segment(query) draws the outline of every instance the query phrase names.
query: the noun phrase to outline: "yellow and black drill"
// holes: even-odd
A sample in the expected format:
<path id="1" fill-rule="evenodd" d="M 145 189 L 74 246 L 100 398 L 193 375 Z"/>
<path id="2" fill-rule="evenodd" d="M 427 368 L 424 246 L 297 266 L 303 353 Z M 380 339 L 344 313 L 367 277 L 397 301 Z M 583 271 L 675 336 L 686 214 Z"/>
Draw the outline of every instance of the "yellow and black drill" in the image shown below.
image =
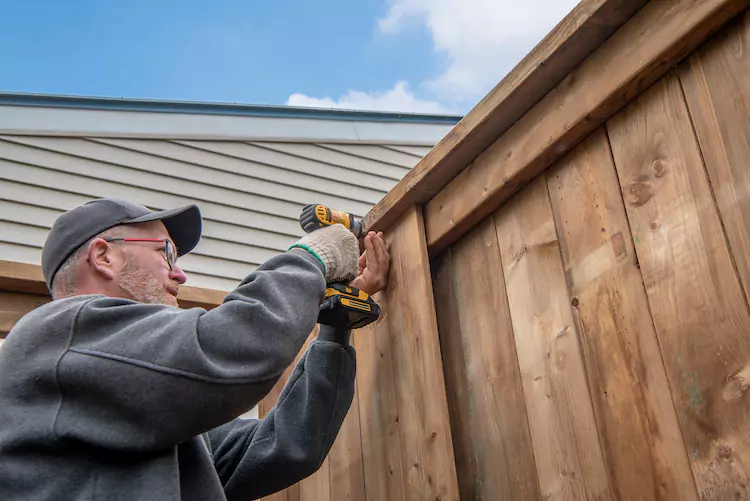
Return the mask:
<path id="1" fill-rule="evenodd" d="M 367 293 L 342 283 L 328 284 L 324 301 L 321 305 L 318 320 L 319 324 L 342 328 L 355 329 L 363 327 L 377 320 L 381 312 L 380 308 Z M 358 238 L 362 238 L 362 223 L 351 214 L 333 209 L 323 205 L 310 204 L 304 207 L 300 219 L 300 223 L 304 231 L 309 233 L 317 229 L 336 224 L 342 224 L 347 228 Z"/>

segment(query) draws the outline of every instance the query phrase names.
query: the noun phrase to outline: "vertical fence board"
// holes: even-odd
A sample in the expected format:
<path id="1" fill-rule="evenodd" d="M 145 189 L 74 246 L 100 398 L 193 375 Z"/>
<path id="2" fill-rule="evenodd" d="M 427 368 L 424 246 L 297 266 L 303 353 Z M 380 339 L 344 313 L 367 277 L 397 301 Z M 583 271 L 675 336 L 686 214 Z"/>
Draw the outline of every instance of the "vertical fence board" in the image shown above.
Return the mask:
<path id="1" fill-rule="evenodd" d="M 421 209 L 413 208 L 389 232 L 387 236 L 390 244 L 392 264 L 387 290 L 389 314 L 387 318 L 391 342 L 398 414 L 401 436 L 402 455 L 407 499 L 458 499 L 458 492 L 453 451 L 430 269 Z"/>
<path id="2" fill-rule="evenodd" d="M 355 384 L 355 392 L 353 402 L 340 431 L 329 454 L 328 459 L 330 463 L 330 500 L 335 501 L 365 501 L 365 492 L 360 425 L 358 392 Z M 357 331 L 353 331 L 353 335 L 357 335 Z"/>
<path id="3" fill-rule="evenodd" d="M 262 498 L 262 501 L 300 501 L 298 484 L 296 484 L 282 491 L 273 494 Z"/>
<path id="4" fill-rule="evenodd" d="M 548 185 L 569 286 L 575 303 L 574 313 L 577 318 L 602 445 L 613 486 L 620 499 L 697 501 L 697 492 L 683 443 L 642 280 L 635 256 L 632 239 L 606 134 L 600 129 L 558 163 L 548 175 Z"/>
<path id="5" fill-rule="evenodd" d="M 436 269 L 436 303 L 446 374 L 454 436 L 454 444 L 462 457 L 458 483 L 462 487 L 461 500 L 511 499 L 519 501 L 541 499 L 538 484 L 521 380 L 510 318 L 496 230 L 493 219 L 490 218 L 452 247 Z"/>
<path id="6" fill-rule="evenodd" d="M 396 387 L 394 378 L 391 336 L 388 319 L 389 315 L 388 301 L 385 294 L 379 293 L 373 297 L 382 309 L 381 317 L 377 322 L 357 331 L 353 336 L 353 343 L 357 353 L 357 378 L 362 447 L 366 499 L 370 500 L 385 499 L 397 501 L 405 500 L 404 470 L 402 458 L 401 437 L 397 406 Z"/>
<path id="7" fill-rule="evenodd" d="M 433 274 L 433 282 L 436 312 L 438 322 L 448 405 L 458 484 L 459 496 L 462 501 L 481 499 L 481 486 L 478 477 L 478 458 L 475 452 L 475 440 L 473 426 L 477 422 L 472 419 L 470 389 L 467 373 L 466 362 L 456 299 L 457 292 L 455 288 L 452 249 L 448 248 L 445 252 L 431 263 Z"/>
<path id="8" fill-rule="evenodd" d="M 312 475 L 304 479 L 298 483 L 299 497 L 299 501 L 313 501 L 328 500 L 332 499 L 331 492 L 332 490 L 330 480 L 330 458 L 326 458 L 319 470 Z"/>
<path id="9" fill-rule="evenodd" d="M 648 297 L 683 434 L 701 499 L 747 499 L 750 461 L 750 436 L 747 432 L 750 402 L 744 392 L 750 364 L 750 320 L 738 278 L 733 267 L 678 79 L 670 77 L 649 90 L 632 105 L 612 119 L 608 125 L 614 157 Z"/>
<path id="10" fill-rule="evenodd" d="M 716 199 L 746 295 L 750 292 L 750 170 L 747 165 L 750 158 L 750 11 L 729 29 L 721 34 L 715 41 L 695 55 L 681 68 L 680 77 Z"/>
<path id="11" fill-rule="evenodd" d="M 611 499 L 608 476 L 600 446 L 575 323 L 572 312 L 545 179 L 544 174 L 497 212 L 495 216 L 511 315 L 541 492 L 544 499 L 569 500 L 574 501 Z"/>

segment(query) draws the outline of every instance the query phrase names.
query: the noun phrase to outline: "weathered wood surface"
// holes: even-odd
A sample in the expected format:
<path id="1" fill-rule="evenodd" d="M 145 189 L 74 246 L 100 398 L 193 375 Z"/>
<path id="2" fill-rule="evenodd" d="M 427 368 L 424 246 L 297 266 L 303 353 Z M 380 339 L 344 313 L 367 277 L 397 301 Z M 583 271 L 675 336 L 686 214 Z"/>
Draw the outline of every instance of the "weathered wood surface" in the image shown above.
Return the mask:
<path id="1" fill-rule="evenodd" d="M 627 213 L 685 444 L 701 500 L 745 499 L 749 498 L 750 436 L 747 432 L 750 403 L 746 393 L 750 362 L 750 315 L 730 254 L 678 78 L 670 77 L 645 93 L 638 101 L 612 119 L 607 125 L 619 179 L 625 197 Z"/>
<path id="2" fill-rule="evenodd" d="M 522 386 L 495 225 L 492 217 L 488 219 L 449 250 L 433 265 L 436 305 L 452 428 L 460 493 L 460 499 L 470 501 L 504 499 L 520 501 L 541 500 Z"/>
<path id="3" fill-rule="evenodd" d="M 746 296 L 750 290 L 750 170 L 747 165 L 750 160 L 750 12 L 746 12 L 736 23 L 705 48 L 695 54 L 681 69 L 679 74 L 714 193 Z"/>
<path id="4" fill-rule="evenodd" d="M 544 174 L 495 214 L 495 219 L 513 329 L 542 498 L 573 501 L 613 499 L 599 439 L 582 357 L 578 331 L 574 320 L 551 209 L 545 176 Z"/>
<path id="5" fill-rule="evenodd" d="M 52 299 L 47 295 L 33 294 L 10 292 L 0 290 L 0 337 L 4 337 L 9 332 L 21 317 L 37 307 L 50 301 Z"/>
<path id="6" fill-rule="evenodd" d="M 357 352 L 357 386 L 358 390 L 363 463 L 365 474 L 365 485 L 366 499 L 385 499 L 398 501 L 406 499 L 405 481 L 406 471 L 402 457 L 401 428 L 397 403 L 397 395 L 389 320 L 390 312 L 387 298 L 384 293 L 378 293 L 373 298 L 381 308 L 381 317 L 377 322 L 357 331 L 353 337 L 353 344 Z"/>
<path id="7" fill-rule="evenodd" d="M 391 270 L 387 290 L 375 296 L 383 312 L 378 322 L 352 333 L 353 344 L 357 352 L 357 397 L 329 456 L 327 469 L 294 486 L 301 500 L 312 493 L 329 492 L 332 499 L 385 499 L 392 500 L 431 499 L 458 500 L 458 493 L 451 435 L 429 267 L 421 210 L 414 208 L 387 234 L 391 248 Z M 277 398 L 283 382 L 261 404 L 261 417 Z M 329 485 L 319 478 L 327 475 Z M 298 495 L 291 491 L 286 496 Z"/>
<path id="8" fill-rule="evenodd" d="M 364 218 L 366 229 L 376 230 L 389 228 L 413 205 L 427 202 L 453 178 L 523 115 L 636 12 L 646 0 L 583 0 L 478 104 L 456 125 L 452 131 L 433 148 Z"/>
<path id="9" fill-rule="evenodd" d="M 472 417 L 472 399 L 470 383 L 468 378 L 458 309 L 456 304 L 457 292 L 455 287 L 452 255 L 450 247 L 445 253 L 431 263 L 436 311 L 439 329 L 448 407 L 450 420 L 460 500 L 482 499 L 481 482 L 478 466 L 479 457 L 477 453 L 473 427 L 478 423 Z"/>
<path id="10" fill-rule="evenodd" d="M 328 457 L 330 473 L 330 501 L 366 501 L 365 488 L 360 423 L 358 391 L 355 384 L 355 395 L 350 409 Z M 329 499 L 321 497 L 320 499 Z"/>
<path id="11" fill-rule="evenodd" d="M 712 33 L 747 6 L 750 0 L 676 0 L 650 2 L 493 144 L 432 199 L 425 207 L 428 244 L 432 256 L 436 255 L 448 245 L 455 241 L 558 159 L 571 148 L 667 72 L 675 64 L 689 54 Z"/>
<path id="12" fill-rule="evenodd" d="M 404 486 L 404 499 L 433 499 L 450 500 L 458 498 L 458 493 L 453 451 L 431 279 L 421 210 L 414 207 L 386 235 L 391 251 L 391 269 L 387 290 L 387 311 L 385 317 L 373 330 L 387 329 L 388 338 L 376 337 L 377 342 L 369 346 L 376 346 L 381 352 L 363 356 L 370 362 L 374 359 L 376 366 L 370 369 L 371 380 L 360 379 L 370 385 L 367 389 L 359 386 L 360 399 L 374 399 L 381 386 L 394 385 L 397 428 L 400 435 L 401 463 Z M 388 436 L 385 430 L 365 430 L 365 424 L 371 424 L 362 419 L 363 437 L 374 433 L 381 437 Z M 368 450 L 365 443 L 365 483 L 369 482 Z M 378 364 L 381 359 L 389 358 L 387 365 L 390 374 L 384 374 Z M 359 407 L 363 418 L 366 409 Z"/>
<path id="13" fill-rule="evenodd" d="M 41 270 L 41 266 L 24 263 L 0 260 L 0 290 L 46 295 L 49 293 Z"/>
<path id="14" fill-rule="evenodd" d="M 548 186 L 565 268 L 579 330 L 600 437 L 614 492 L 623 500 L 698 501 L 697 492 L 681 435 L 638 264 L 606 133 L 600 128 L 547 172 Z"/>
<path id="15" fill-rule="evenodd" d="M 299 501 L 313 501 L 328 500 L 332 499 L 332 494 L 333 488 L 331 484 L 330 471 L 330 458 L 326 459 L 317 472 L 298 483 Z"/>

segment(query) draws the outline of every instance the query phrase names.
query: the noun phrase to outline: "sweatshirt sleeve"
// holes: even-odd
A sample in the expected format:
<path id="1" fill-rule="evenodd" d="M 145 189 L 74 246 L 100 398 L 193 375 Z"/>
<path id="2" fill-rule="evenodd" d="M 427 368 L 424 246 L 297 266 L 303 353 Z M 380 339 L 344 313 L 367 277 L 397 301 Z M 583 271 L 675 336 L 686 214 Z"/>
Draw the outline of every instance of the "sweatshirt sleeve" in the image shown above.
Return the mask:
<path id="1" fill-rule="evenodd" d="M 355 355 L 353 347 L 319 339 L 311 343 L 306 353 L 297 365 L 280 395 L 276 405 L 263 420 L 234 420 L 209 432 L 208 437 L 214 458 L 214 462 L 229 501 L 237 500 L 256 499 L 281 490 L 307 477 L 319 469 L 333 444 L 353 399 L 355 370 Z"/>
<path id="2" fill-rule="evenodd" d="M 68 347 L 57 365 L 57 383 L 61 397 L 52 427 L 58 438 L 76 440 L 115 450 L 140 451 L 172 447 L 232 419 L 253 406 L 269 391 L 297 354 L 315 325 L 319 307 L 325 293 L 325 280 L 316 260 L 303 251 L 286 253 L 270 259 L 244 280 L 239 287 L 228 295 L 222 305 L 208 312 L 199 308 L 184 310 L 168 306 L 144 304 L 126 300 L 97 296 L 83 303 L 72 322 Z"/>

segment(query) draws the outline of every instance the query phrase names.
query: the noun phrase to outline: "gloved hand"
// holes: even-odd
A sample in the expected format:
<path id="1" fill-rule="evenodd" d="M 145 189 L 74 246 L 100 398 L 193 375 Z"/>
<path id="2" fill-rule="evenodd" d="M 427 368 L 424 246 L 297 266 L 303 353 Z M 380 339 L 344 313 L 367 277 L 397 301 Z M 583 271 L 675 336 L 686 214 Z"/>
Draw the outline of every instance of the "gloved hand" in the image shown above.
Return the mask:
<path id="1" fill-rule="evenodd" d="M 357 239 L 347 228 L 340 224 L 335 224 L 311 232 L 289 248 L 300 248 L 305 250 L 315 257 L 324 265 L 326 283 L 342 282 L 347 283 L 357 276 L 358 269 L 359 247 Z"/>

